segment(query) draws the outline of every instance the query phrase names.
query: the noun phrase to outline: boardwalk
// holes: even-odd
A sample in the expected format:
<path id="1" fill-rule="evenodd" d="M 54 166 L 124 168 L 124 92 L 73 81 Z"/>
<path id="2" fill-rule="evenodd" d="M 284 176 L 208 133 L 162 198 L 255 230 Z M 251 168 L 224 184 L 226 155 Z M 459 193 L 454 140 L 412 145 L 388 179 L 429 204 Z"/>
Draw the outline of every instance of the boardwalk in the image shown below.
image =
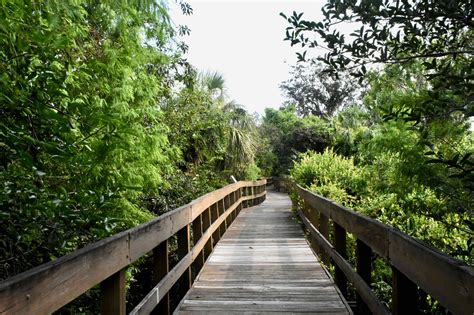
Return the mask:
<path id="1" fill-rule="evenodd" d="M 220 241 L 196 280 L 193 287 L 181 302 L 175 314 L 264 314 L 269 313 L 300 314 L 352 314 L 350 309 L 340 295 L 308 245 L 301 228 L 294 220 L 291 210 L 291 202 L 286 195 L 269 191 L 266 201 L 262 204 L 242 211 Z"/>

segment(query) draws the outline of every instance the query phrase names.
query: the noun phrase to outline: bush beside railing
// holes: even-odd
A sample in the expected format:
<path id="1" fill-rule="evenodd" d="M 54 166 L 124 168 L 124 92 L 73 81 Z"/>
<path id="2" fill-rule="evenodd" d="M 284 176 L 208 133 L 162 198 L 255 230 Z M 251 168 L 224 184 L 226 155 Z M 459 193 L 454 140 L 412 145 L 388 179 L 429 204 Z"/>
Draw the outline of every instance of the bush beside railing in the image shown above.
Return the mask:
<path id="1" fill-rule="evenodd" d="M 416 314 L 418 294 L 418 287 L 428 294 L 453 313 L 470 315 L 474 314 L 474 269 L 463 262 L 441 253 L 429 246 L 393 228 L 378 221 L 339 205 L 325 198 L 307 190 L 298 185 L 293 185 L 294 190 L 304 202 L 304 208 L 297 210 L 312 240 L 313 248 L 328 266 L 331 259 L 335 267 L 335 281 L 343 295 L 347 295 L 347 281 L 351 282 L 357 293 L 357 309 L 359 314 L 390 314 L 371 289 L 371 269 L 372 255 L 376 254 L 390 264 L 392 271 L 392 314 Z M 351 233 L 357 238 L 355 255 L 357 264 L 356 271 L 347 260 L 346 236 L 347 232 Z M 334 243 L 329 242 L 330 226 L 331 220 L 333 224 Z"/>

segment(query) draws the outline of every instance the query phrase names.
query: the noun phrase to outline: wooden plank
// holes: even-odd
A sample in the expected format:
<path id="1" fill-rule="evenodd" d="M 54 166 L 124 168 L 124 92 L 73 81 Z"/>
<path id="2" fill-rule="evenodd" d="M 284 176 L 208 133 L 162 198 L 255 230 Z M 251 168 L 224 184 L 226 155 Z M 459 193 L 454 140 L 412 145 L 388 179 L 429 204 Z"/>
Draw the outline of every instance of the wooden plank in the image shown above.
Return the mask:
<path id="1" fill-rule="evenodd" d="M 319 264 L 305 239 L 301 229 L 293 219 L 290 199 L 280 194 L 267 199 L 266 203 L 259 206 L 243 209 L 223 237 L 212 253 L 192 287 L 178 307 L 176 314 L 188 314 L 198 312 L 217 313 L 222 312 L 230 314 L 237 312 L 251 314 L 270 312 L 278 312 L 290 314 L 300 311 L 315 313 L 333 312 L 331 313 L 351 314 L 350 309 L 338 293 L 334 284 Z"/>
<path id="2" fill-rule="evenodd" d="M 286 301 L 283 303 L 277 303 L 274 301 L 256 301 L 254 298 L 246 301 L 235 301 L 231 300 L 221 301 L 202 299 L 204 300 L 187 300 L 182 303 L 179 310 L 187 311 L 191 311 L 196 309 L 207 310 L 211 312 L 215 310 L 225 310 L 240 311 L 244 312 L 251 311 L 255 312 L 260 311 L 274 311 L 299 312 L 318 313 L 318 311 L 327 312 L 342 312 L 346 311 L 346 314 L 348 314 L 344 304 L 339 301 L 304 301 L 306 302 L 298 301 L 294 302 L 290 301 Z"/>
<path id="3" fill-rule="evenodd" d="M 293 312 L 289 313 L 286 311 L 279 311 L 273 310 L 268 312 L 266 311 L 251 312 L 247 311 L 243 313 L 243 312 L 238 310 L 236 311 L 231 311 L 227 309 L 225 310 L 213 310 L 212 313 L 214 315 L 243 315 L 241 314 L 250 315 L 273 315 L 277 314 L 292 315 L 308 315 L 308 312 Z M 207 315 L 210 313 L 206 310 L 199 310 L 195 308 L 191 311 L 179 311 L 181 315 Z M 346 312 L 319 312 L 314 314 L 323 315 L 339 315 L 346 314 Z"/>
<path id="4" fill-rule="evenodd" d="M 240 182 L 231 184 L 220 189 L 212 192 L 201 197 L 195 200 L 191 203 L 192 209 L 192 218 L 193 220 L 212 204 L 222 199 L 226 196 L 232 192 L 236 190 L 241 186 Z"/>
<path id="5" fill-rule="evenodd" d="M 191 218 L 191 206 L 186 205 L 163 215 L 156 219 L 130 230 L 130 249 L 131 261 L 135 261 L 145 254 L 153 250 L 153 248 L 176 233 L 190 222 Z"/>
<path id="6" fill-rule="evenodd" d="M 37 267 L 4 281 L 0 285 L 0 314 L 46 314 L 55 311 L 86 291 L 125 267 L 130 263 L 129 254 L 128 232 L 123 232 L 88 246 L 56 260 Z"/>
<path id="7" fill-rule="evenodd" d="M 126 270 L 122 269 L 108 278 L 101 282 L 101 314 L 112 315 L 125 315 L 126 311 Z"/>
<path id="8" fill-rule="evenodd" d="M 299 214 L 307 229 L 324 250 L 334 261 L 345 274 L 347 278 L 352 284 L 373 314 L 391 314 L 383 305 L 375 294 L 360 276 L 354 271 L 352 267 L 335 249 L 329 242 L 309 221 L 299 209 L 298 210 Z"/>

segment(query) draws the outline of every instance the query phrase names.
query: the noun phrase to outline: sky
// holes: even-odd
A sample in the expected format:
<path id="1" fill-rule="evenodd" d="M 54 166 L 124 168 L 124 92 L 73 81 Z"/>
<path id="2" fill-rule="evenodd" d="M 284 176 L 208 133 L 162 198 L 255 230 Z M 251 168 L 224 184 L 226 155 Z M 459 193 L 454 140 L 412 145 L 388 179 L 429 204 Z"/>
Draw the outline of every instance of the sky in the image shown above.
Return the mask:
<path id="1" fill-rule="evenodd" d="M 288 15 L 294 11 L 304 13 L 303 17 L 321 20 L 322 16 L 320 9 L 325 2 L 321 0 L 303 1 L 275 1 L 267 0 L 253 1 L 245 0 L 197 1 L 187 0 L 193 9 L 193 14 L 189 16 L 182 15 L 178 6 L 171 7 L 171 18 L 176 25 L 187 25 L 191 30 L 191 35 L 182 38 L 190 48 L 187 57 L 191 64 L 201 71 L 217 71 L 223 75 L 227 89 L 226 93 L 230 99 L 244 106 L 249 112 L 263 114 L 265 107 L 279 108 L 284 99 L 278 86 L 283 81 L 288 79 L 290 66 L 296 64 L 296 56 L 297 48 L 291 48 L 288 41 L 283 41 L 288 23 L 279 15 L 280 11 Z"/>

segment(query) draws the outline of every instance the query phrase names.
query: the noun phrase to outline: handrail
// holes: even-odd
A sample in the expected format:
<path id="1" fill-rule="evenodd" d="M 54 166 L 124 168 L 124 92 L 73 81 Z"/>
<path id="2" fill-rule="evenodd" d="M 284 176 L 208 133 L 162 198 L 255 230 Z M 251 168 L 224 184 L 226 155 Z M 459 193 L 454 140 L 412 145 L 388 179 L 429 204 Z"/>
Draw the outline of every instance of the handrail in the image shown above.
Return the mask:
<path id="1" fill-rule="evenodd" d="M 369 309 L 374 314 L 389 313 L 381 308 L 381 304 L 370 289 L 371 258 L 372 251 L 385 260 L 391 265 L 393 282 L 392 303 L 392 314 L 411 314 L 416 307 L 417 291 L 418 286 L 454 314 L 474 314 L 474 269 L 461 261 L 448 256 L 425 244 L 387 225 L 337 204 L 295 184 L 295 190 L 304 202 L 304 209 L 298 211 L 303 222 L 317 244 L 314 249 L 320 253 L 324 262 L 329 263 L 329 256 L 333 259 L 336 269 L 336 283 L 343 294 L 347 291 L 347 279 L 351 280 L 358 294 L 358 305 L 365 310 Z M 357 239 L 356 255 L 357 259 L 357 274 L 347 261 L 346 244 L 346 232 L 352 233 Z M 329 241 L 329 219 L 334 222 L 334 247 Z"/>
<path id="2" fill-rule="evenodd" d="M 169 313 L 169 300 L 167 294 L 170 288 L 179 281 L 181 290 L 188 290 L 191 284 L 191 264 L 199 270 L 222 234 L 243 208 L 263 202 L 266 195 L 265 186 L 266 180 L 252 182 L 244 181 L 234 183 L 200 197 L 188 204 L 167 213 L 155 219 L 92 244 L 50 262 L 44 264 L 8 279 L 0 283 L 0 314 L 46 314 L 57 310 L 101 282 L 102 300 L 102 313 L 125 314 L 125 271 L 128 266 L 152 250 L 154 259 L 154 280 L 157 285 L 150 294 L 159 292 L 160 308 L 165 313 Z M 178 244 L 178 256 L 181 260 L 172 270 L 168 272 L 168 239 L 177 234 Z M 190 233 L 192 228 L 195 247 L 191 250 Z"/>

